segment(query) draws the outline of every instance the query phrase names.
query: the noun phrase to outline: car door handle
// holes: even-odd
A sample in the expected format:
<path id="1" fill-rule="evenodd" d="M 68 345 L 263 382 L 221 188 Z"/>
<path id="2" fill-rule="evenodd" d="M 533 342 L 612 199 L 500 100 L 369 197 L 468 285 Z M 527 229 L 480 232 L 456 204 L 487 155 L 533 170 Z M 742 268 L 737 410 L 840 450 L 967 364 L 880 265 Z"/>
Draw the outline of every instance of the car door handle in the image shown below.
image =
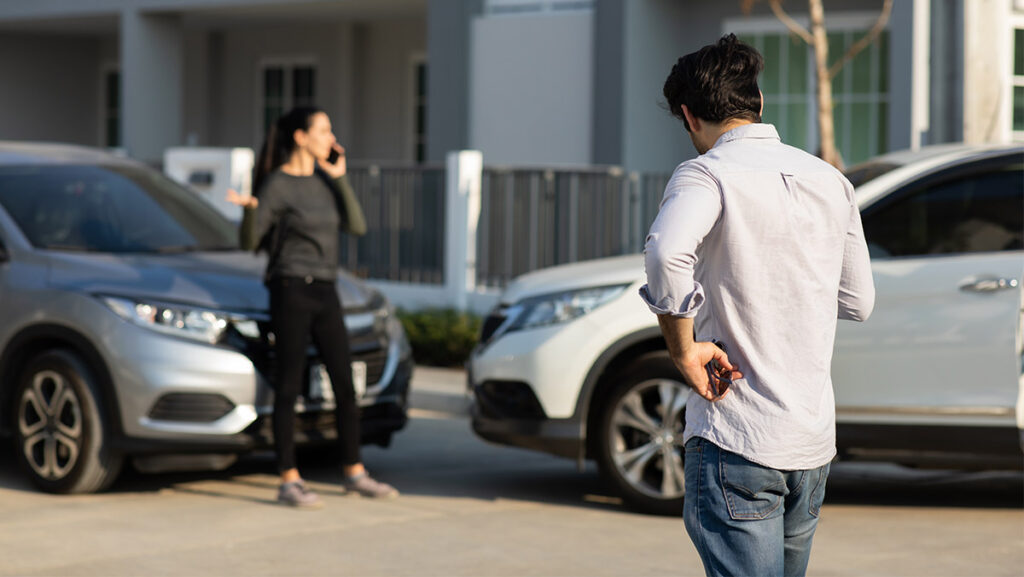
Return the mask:
<path id="1" fill-rule="evenodd" d="M 967 292 L 977 292 L 984 293 L 993 292 L 1006 289 L 1013 289 L 1018 287 L 1018 280 L 1005 278 L 987 277 L 980 278 L 976 277 L 972 277 L 960 285 L 959 290 Z"/>

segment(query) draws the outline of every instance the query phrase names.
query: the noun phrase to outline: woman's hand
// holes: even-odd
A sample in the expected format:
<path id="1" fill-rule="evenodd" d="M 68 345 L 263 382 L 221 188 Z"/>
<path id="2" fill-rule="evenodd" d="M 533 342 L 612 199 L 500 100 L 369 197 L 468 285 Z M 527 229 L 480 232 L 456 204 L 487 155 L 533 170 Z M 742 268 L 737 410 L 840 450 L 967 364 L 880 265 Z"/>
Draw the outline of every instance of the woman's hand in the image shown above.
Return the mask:
<path id="1" fill-rule="evenodd" d="M 244 208 L 256 208 L 258 205 L 258 199 L 253 196 L 243 196 L 233 189 L 228 189 L 225 200 L 231 203 Z"/>
<path id="2" fill-rule="evenodd" d="M 320 166 L 331 178 L 336 179 L 345 175 L 347 171 L 347 165 L 345 151 L 345 148 L 335 142 L 332 149 L 339 154 L 336 160 L 332 165 L 325 158 L 318 161 Z"/>

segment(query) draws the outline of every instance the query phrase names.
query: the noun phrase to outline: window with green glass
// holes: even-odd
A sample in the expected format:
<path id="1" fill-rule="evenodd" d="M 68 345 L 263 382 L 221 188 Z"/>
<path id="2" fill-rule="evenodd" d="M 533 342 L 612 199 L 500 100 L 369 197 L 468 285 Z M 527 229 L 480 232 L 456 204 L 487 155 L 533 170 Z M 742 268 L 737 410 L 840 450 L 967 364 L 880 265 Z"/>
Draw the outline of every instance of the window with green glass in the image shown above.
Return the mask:
<path id="1" fill-rule="evenodd" d="M 104 94 L 103 119 L 104 123 L 103 130 L 103 144 L 108 147 L 118 147 L 121 143 L 121 112 L 120 97 L 121 83 L 120 72 L 116 70 L 109 70 L 104 73 Z"/>
<path id="2" fill-rule="evenodd" d="M 262 131 L 265 133 L 273 122 L 288 110 L 296 106 L 314 105 L 316 101 L 316 68 L 307 64 L 269 64 L 262 67 Z"/>
<path id="3" fill-rule="evenodd" d="M 785 142 L 813 153 L 819 151 L 813 51 L 802 39 L 785 32 L 766 32 L 740 35 L 741 39 L 758 49 L 765 58 L 765 68 L 759 80 L 765 101 L 762 117 L 764 122 L 774 124 Z M 851 165 L 886 151 L 889 101 L 888 86 L 888 33 L 886 30 L 867 48 L 846 64 L 832 82 L 833 94 L 833 110 L 836 144 L 846 165 Z M 860 30 L 840 30 L 829 33 L 829 60 L 834 63 L 866 32 Z"/>

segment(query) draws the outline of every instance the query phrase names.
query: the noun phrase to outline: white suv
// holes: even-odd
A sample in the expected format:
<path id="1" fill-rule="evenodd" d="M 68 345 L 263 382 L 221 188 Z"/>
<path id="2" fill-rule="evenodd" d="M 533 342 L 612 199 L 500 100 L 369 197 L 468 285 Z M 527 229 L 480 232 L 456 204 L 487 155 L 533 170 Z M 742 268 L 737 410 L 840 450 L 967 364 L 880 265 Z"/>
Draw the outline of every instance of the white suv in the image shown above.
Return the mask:
<path id="1" fill-rule="evenodd" d="M 867 323 L 839 323 L 833 366 L 839 458 L 889 461 L 920 466 L 1014 468 L 1024 465 L 1024 356 L 1022 352 L 1022 279 L 1024 260 L 1024 147 L 973 147 L 946 145 L 885 155 L 851 169 L 847 176 L 855 184 L 871 256 L 877 294 L 874 313 Z M 469 383 L 474 399 L 472 428 L 479 436 L 494 442 L 539 450 L 583 461 L 593 459 L 629 505 L 648 512 L 675 513 L 682 509 L 682 434 L 688 390 L 667 355 L 656 320 L 636 293 L 645 280 L 642 256 L 632 255 L 560 266 L 524 275 L 511 284 L 484 325 L 480 343 L 469 363 Z"/>

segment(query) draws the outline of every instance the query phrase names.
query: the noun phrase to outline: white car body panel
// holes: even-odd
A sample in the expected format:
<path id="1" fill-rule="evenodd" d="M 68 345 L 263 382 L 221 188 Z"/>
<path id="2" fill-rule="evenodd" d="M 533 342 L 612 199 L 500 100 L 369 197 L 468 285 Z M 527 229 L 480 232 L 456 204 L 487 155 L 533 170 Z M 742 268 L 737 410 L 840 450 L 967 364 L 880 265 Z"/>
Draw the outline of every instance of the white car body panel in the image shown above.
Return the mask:
<path id="1" fill-rule="evenodd" d="M 928 427 L 991 427 L 1016 431 L 1024 444 L 1024 250 L 890 258 L 874 256 L 872 263 L 877 299 L 872 315 L 865 323 L 839 321 L 832 365 L 838 425 L 917 425 Z M 470 362 L 473 382 L 478 383 L 491 379 L 528 382 L 549 419 L 572 417 L 586 379 L 596 360 L 624 335 L 658 327 L 657 317 L 649 311 L 636 292 L 645 280 L 642 255 L 628 255 L 551 268 L 524 275 L 509 286 L 501 301 L 505 307 L 538 295 L 625 283 L 632 283 L 620 297 L 571 322 L 499 335 L 474 355 Z M 973 161 L 1022 151 L 1021 146 L 978 146 L 948 145 L 885 155 L 872 160 L 903 165 L 858 187 L 857 200 L 862 210 L 918 179 Z M 973 291 L 962 287 L 983 280 L 1006 281 L 999 290 Z"/>
<path id="2" fill-rule="evenodd" d="M 649 328 L 657 325 L 655 318 L 636 294 L 641 283 L 637 282 L 625 289 L 623 294 L 586 315 L 568 323 L 507 333 L 479 353 L 473 362 L 473 374 L 491 380 L 505 380 L 524 381 L 530 384 L 547 416 L 551 418 L 567 418 L 573 416 L 585 378 L 599 356 L 624 335 Z"/>
<path id="3" fill-rule="evenodd" d="M 839 322 L 833 364 L 838 422 L 909 422 L 942 425 L 1015 425 L 1021 368 L 1020 331 L 1021 276 L 1024 269 L 1024 251 L 901 259 L 880 259 L 872 262 L 877 297 L 872 317 L 865 323 Z M 986 293 L 962 291 L 959 287 L 982 277 L 1017 279 L 1018 287 Z"/>

